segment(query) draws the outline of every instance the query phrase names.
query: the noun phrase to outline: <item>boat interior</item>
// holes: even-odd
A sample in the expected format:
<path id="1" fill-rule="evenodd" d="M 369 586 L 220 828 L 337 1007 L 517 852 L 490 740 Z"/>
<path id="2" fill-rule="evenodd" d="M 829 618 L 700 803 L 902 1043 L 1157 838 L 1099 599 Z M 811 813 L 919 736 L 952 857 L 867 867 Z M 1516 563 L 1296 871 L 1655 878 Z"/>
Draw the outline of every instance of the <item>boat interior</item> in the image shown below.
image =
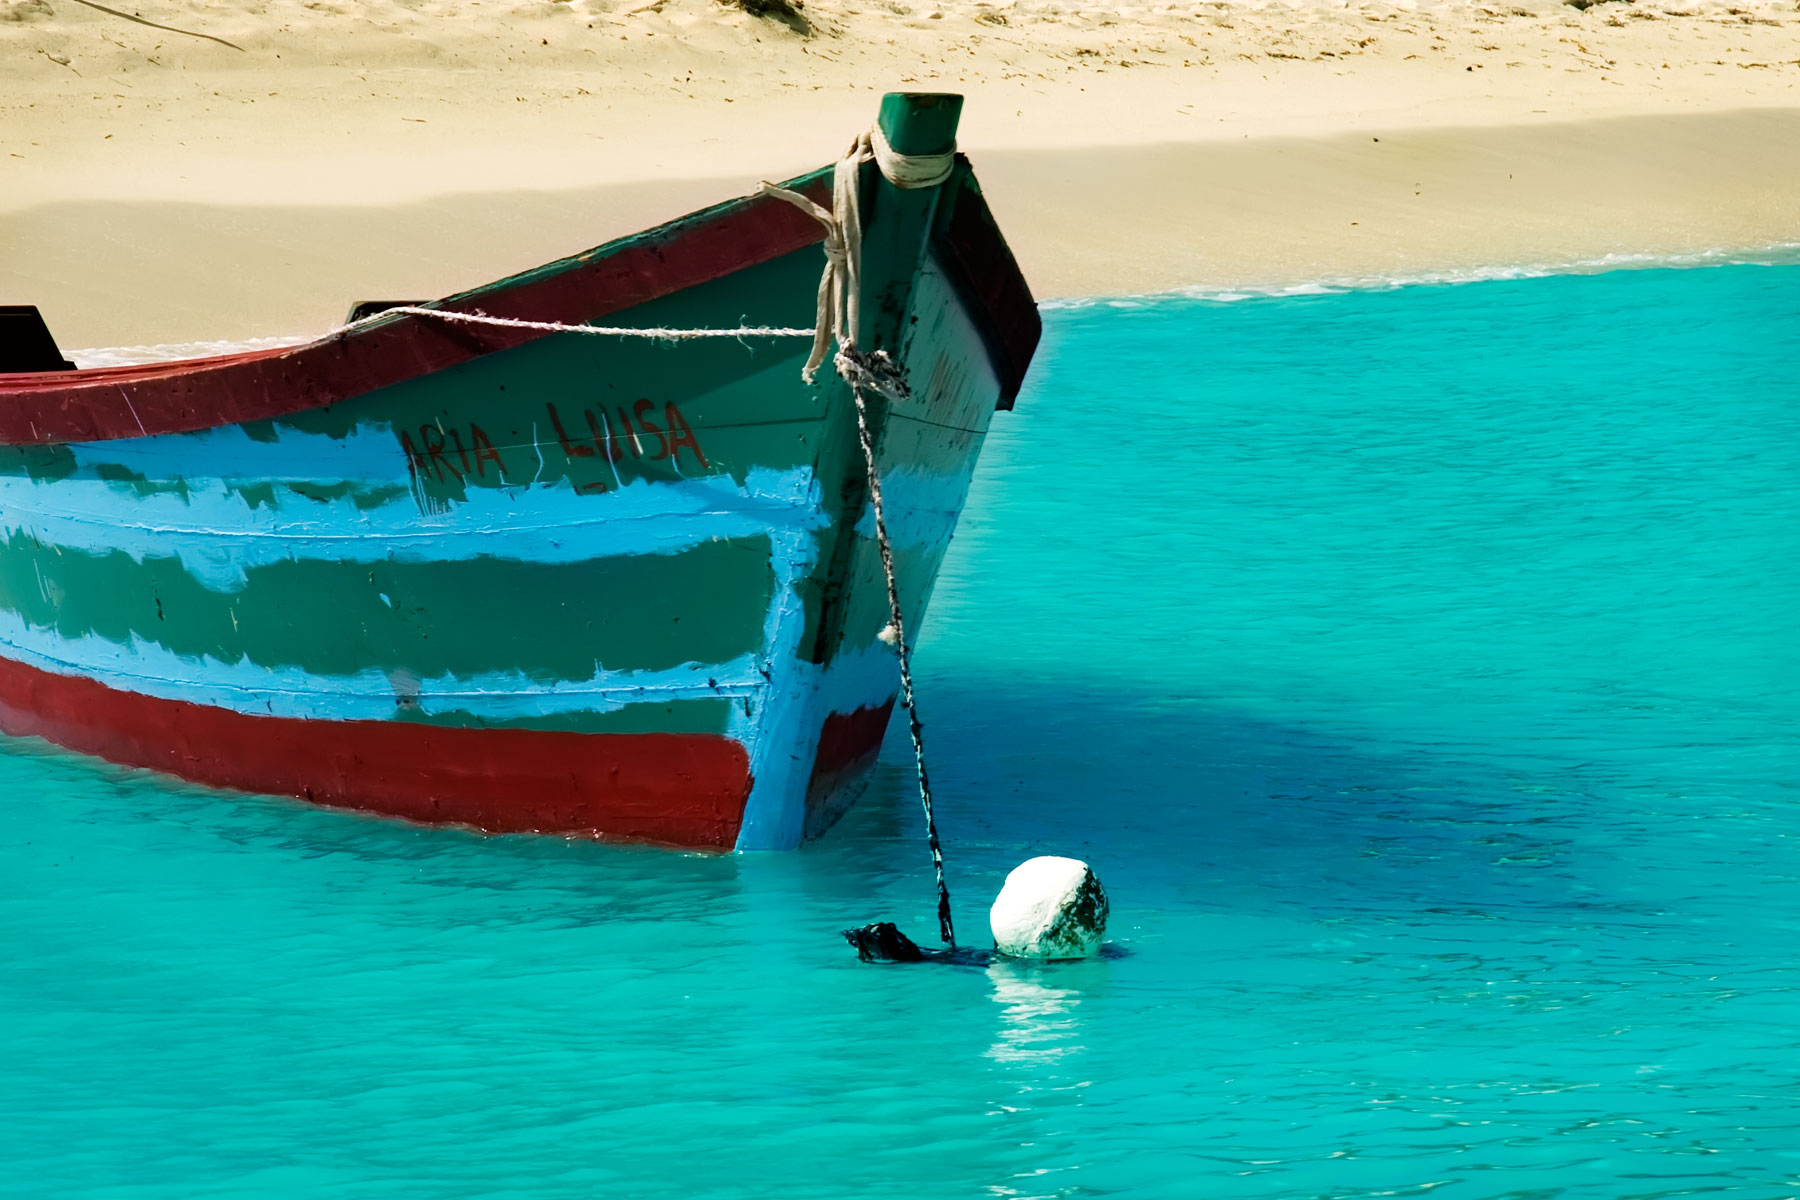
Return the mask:
<path id="1" fill-rule="evenodd" d="M 30 373 L 76 369 L 75 364 L 64 358 L 37 307 L 33 305 L 0 305 L 0 373 Z"/>

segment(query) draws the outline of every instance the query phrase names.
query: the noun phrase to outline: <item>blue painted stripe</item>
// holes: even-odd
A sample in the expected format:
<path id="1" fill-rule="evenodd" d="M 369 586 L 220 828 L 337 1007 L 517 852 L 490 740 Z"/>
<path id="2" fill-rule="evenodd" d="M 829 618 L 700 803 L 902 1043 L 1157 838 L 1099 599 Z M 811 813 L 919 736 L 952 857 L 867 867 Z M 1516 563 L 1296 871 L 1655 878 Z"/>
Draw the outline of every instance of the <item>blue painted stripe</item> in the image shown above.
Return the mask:
<path id="1" fill-rule="evenodd" d="M 404 700 L 428 716 L 463 710 L 485 719 L 501 720 L 539 715 L 617 711 L 633 703 L 755 694 L 763 684 L 760 655 L 749 654 L 724 664 L 688 664 L 659 671 L 609 671 L 601 667 L 587 680 L 548 685 L 517 672 L 488 672 L 462 677 L 448 675 L 421 679 L 370 669 L 351 676 L 319 676 L 294 668 L 266 668 L 244 660 L 232 663 L 177 655 L 154 643 L 136 642 L 126 646 L 92 635 L 69 639 L 26 624 L 14 614 L 0 612 L 0 655 L 55 674 L 85 677 L 119 690 L 250 714 L 325 720 L 375 720 L 393 717 Z"/>
<path id="2" fill-rule="evenodd" d="M 0 532 L 27 535 L 49 545 L 95 553 L 122 551 L 140 562 L 148 557 L 174 557 L 205 586 L 226 593 L 243 588 L 246 569 L 294 559 L 363 562 L 458 561 L 484 557 L 551 564 L 636 554 L 676 554 L 707 541 L 820 528 L 825 522 L 810 466 L 786 470 L 752 469 L 742 487 L 726 475 L 676 482 L 639 481 L 602 495 L 578 495 L 565 484 L 506 490 L 472 489 L 468 500 L 439 513 L 421 513 L 410 496 L 371 510 L 359 510 L 348 497 L 324 503 L 289 494 L 280 508 L 252 507 L 219 480 L 191 480 L 189 494 L 161 493 L 141 497 L 122 485 L 80 478 L 45 483 L 18 476 L 0 476 Z"/>

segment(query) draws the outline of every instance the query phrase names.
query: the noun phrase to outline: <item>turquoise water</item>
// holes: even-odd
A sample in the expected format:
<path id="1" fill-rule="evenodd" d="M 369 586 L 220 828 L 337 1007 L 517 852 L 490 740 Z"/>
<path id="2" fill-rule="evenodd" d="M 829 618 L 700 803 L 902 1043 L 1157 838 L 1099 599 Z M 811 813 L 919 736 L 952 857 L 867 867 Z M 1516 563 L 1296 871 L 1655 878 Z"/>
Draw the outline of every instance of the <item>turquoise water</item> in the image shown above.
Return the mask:
<path id="1" fill-rule="evenodd" d="M 885 916 L 926 937 L 933 903 L 902 741 L 892 741 L 872 795 L 824 841 L 794 855 L 718 859 L 523 838 L 485 839 L 187 789 L 14 741 L 0 755 L 8 828 L 0 857 L 0 1194 L 34 1197 L 1373 1197 L 1779 1197 L 1800 1191 L 1800 375 L 1800 268 L 1717 267 L 1215 303 L 1192 300 L 1054 310 L 1029 393 L 996 428 L 918 660 L 961 929 L 975 939 L 1004 871 L 1033 852 L 1086 856 L 1111 889 L 1118 956 L 1077 964 L 967 968 L 859 966 L 834 931 Z"/>

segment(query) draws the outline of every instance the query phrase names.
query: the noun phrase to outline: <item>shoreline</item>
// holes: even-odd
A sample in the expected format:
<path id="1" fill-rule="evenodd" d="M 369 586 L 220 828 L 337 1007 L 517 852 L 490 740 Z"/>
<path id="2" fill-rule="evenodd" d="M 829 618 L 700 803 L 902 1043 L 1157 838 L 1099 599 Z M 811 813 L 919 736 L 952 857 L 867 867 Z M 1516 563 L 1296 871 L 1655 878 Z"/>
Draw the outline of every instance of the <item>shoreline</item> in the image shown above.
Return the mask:
<path id="1" fill-rule="evenodd" d="M 1402 7 L 1370 3 L 1335 9 L 1204 3 L 1191 8 L 1064 9 L 1045 3 L 808 3 L 811 35 L 702 0 L 639 4 L 373 0 L 350 8 L 272 0 L 254 13 L 166 0 L 154 16 L 237 41 L 242 52 L 41 0 L 0 0 L 0 290 L 0 301 L 40 304 L 62 345 L 100 347 L 285 336 L 331 328 L 357 298 L 432 298 L 536 266 L 831 161 L 890 88 L 958 90 L 968 96 L 961 141 L 1038 297 L 1127 296 L 1191 289 L 1270 291 L 1341 279 L 1395 279 L 1634 257 L 1749 252 L 1800 241 L 1800 12 L 1789 6 Z"/>
<path id="2" fill-rule="evenodd" d="M 1076 312 L 1096 308 L 1146 308 L 1167 302 L 1231 303 L 1336 295 L 1364 291 L 1388 291 L 1417 287 L 1442 287 L 1642 270 L 1681 270 L 1720 267 L 1783 267 L 1800 265 L 1800 241 L 1758 247 L 1663 255 L 1650 253 L 1551 263 L 1508 264 L 1413 276 L 1344 278 L 1328 277 L 1276 287 L 1183 285 L 1161 291 L 1038 297 L 1041 312 Z M 224 340 L 59 348 L 82 369 L 140 364 L 232 354 L 261 349 L 303 345 L 335 330 L 335 325 L 287 334 L 250 337 L 240 341 Z"/>
<path id="3" fill-rule="evenodd" d="M 1525 128 L 1502 126 L 1318 138 L 1034 151 L 970 151 L 983 185 L 1032 287 L 1040 300 L 1209 292 L 1277 293 L 1291 288 L 1443 280 L 1473 273 L 1545 273 L 1606 264 L 1763 254 L 1800 241 L 1800 154 L 1770 154 L 1767 146 L 1800 146 L 1800 109 L 1623 118 Z M 399 204 L 339 205 L 206 204 L 159 201 L 74 201 L 0 214 L 0 292 L 42 307 L 62 345 L 109 347 L 294 336 L 335 327 L 355 299 L 435 298 L 633 233 L 752 188 L 740 178 L 668 180 L 565 190 L 465 192 Z M 95 239 L 105 251 L 105 269 L 95 269 Z"/>
<path id="4" fill-rule="evenodd" d="M 1800 242 L 1783 242 L 1759 246 L 1665 254 L 1643 253 L 1566 261 L 1499 264 L 1409 275 L 1344 277 L 1332 276 L 1277 286 L 1241 286 L 1182 285 L 1158 291 L 1039 298 L 1039 308 L 1046 311 L 1069 311 L 1097 307 L 1141 307 L 1168 301 L 1193 301 L 1219 303 L 1296 298 L 1366 291 L 1388 291 L 1417 287 L 1446 287 L 1568 276 L 1585 276 L 1637 270 L 1682 270 L 1721 267 L 1780 267 L 1800 265 Z"/>

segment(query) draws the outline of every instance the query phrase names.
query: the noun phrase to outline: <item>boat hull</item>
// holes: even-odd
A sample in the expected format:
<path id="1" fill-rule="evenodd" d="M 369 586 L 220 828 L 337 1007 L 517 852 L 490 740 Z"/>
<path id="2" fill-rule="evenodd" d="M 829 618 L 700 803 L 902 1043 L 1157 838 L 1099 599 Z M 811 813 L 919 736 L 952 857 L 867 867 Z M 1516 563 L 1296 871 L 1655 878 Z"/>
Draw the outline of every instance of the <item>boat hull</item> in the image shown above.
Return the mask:
<path id="1" fill-rule="evenodd" d="M 670 342 L 557 334 L 502 345 L 456 333 L 472 345 L 459 361 L 314 407 L 188 429 L 148 430 L 131 403 L 134 375 L 119 386 L 142 434 L 0 445 L 0 729 L 207 784 L 497 832 L 535 831 L 723 849 L 782 849 L 825 830 L 854 795 L 886 732 L 898 682 L 894 651 L 879 638 L 889 616 L 848 389 L 834 377 L 803 384 L 804 341 L 760 338 Z M 959 514 L 992 411 L 1017 389 L 946 212 L 933 216 L 902 296 L 903 358 L 915 395 L 879 413 L 878 454 L 906 620 L 916 630 Z M 612 314 L 607 323 L 680 328 L 808 325 L 821 257 L 786 233 L 759 260 Z M 256 412 L 268 399 L 233 395 L 231 405 Z"/>

